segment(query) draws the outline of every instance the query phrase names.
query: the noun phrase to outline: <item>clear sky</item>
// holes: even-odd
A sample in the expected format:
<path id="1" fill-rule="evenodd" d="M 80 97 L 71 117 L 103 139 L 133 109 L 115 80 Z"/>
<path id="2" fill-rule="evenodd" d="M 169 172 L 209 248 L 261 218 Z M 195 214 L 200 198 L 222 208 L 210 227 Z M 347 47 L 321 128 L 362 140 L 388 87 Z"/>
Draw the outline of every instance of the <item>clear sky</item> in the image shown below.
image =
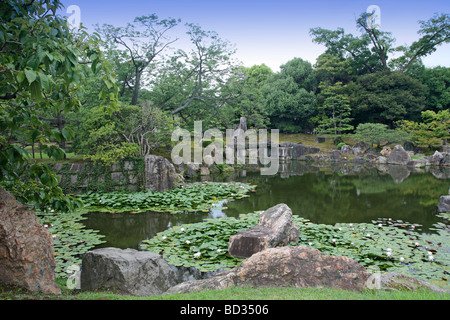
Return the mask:
<path id="1" fill-rule="evenodd" d="M 161 18 L 179 18 L 183 21 L 177 32 L 184 32 L 184 23 L 197 23 L 205 30 L 216 31 L 222 39 L 226 39 L 237 47 L 236 57 L 246 66 L 265 63 L 275 71 L 282 65 L 296 56 L 314 63 L 319 55 L 324 52 L 325 47 L 313 43 L 309 32 L 310 28 L 320 27 L 334 30 L 342 26 L 346 32 L 360 35 L 355 26 L 355 19 L 371 5 L 380 6 L 381 16 L 381 30 L 391 32 L 397 41 L 396 45 L 409 44 L 418 39 L 419 20 L 427 20 L 437 13 L 450 13 L 450 0 L 429 0 L 425 1 L 409 0 L 260 0 L 61 0 L 66 8 L 73 4 L 80 7 L 82 24 L 90 30 L 94 30 L 93 25 L 106 23 L 118 26 L 123 26 L 133 21 L 135 17 L 154 13 Z M 431 67 L 439 65 L 450 67 L 450 44 L 445 44 L 430 56 L 424 59 L 425 66 Z"/>

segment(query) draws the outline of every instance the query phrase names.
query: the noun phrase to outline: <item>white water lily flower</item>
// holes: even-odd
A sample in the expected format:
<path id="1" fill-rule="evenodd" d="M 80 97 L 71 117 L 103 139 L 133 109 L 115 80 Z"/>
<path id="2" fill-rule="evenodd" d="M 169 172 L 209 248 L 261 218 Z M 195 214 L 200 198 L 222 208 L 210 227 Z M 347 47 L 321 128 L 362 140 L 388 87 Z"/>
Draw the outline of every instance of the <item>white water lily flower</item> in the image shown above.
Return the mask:
<path id="1" fill-rule="evenodd" d="M 349 224 L 349 227 L 353 227 L 353 224 Z"/>
<path id="2" fill-rule="evenodd" d="M 193 255 L 195 259 L 196 258 L 199 258 L 201 256 L 201 252 L 198 252 Z"/>
<path id="3" fill-rule="evenodd" d="M 188 244 L 192 243 L 188 240 L 187 239 L 185 243 Z"/>
<path id="4" fill-rule="evenodd" d="M 388 251 L 387 253 L 386 251 L 386 254 L 389 258 L 392 254 L 392 252 Z"/>
<path id="5" fill-rule="evenodd" d="M 179 229 L 183 232 L 186 230 L 183 228 Z"/>
<path id="6" fill-rule="evenodd" d="M 379 226 L 377 227 L 382 228 L 383 225 L 381 223 L 377 225 Z"/>
<path id="7" fill-rule="evenodd" d="M 417 242 L 415 242 L 415 246 L 418 246 L 421 245 Z"/>
<path id="8" fill-rule="evenodd" d="M 399 260 L 401 262 L 403 262 L 405 259 L 402 257 L 400 257 Z"/>
<path id="9" fill-rule="evenodd" d="M 222 250 L 223 249 L 217 249 L 217 251 L 219 254 Z"/>
<path id="10" fill-rule="evenodd" d="M 433 255 L 429 255 L 428 257 L 429 261 L 433 261 L 434 260 L 434 256 Z"/>

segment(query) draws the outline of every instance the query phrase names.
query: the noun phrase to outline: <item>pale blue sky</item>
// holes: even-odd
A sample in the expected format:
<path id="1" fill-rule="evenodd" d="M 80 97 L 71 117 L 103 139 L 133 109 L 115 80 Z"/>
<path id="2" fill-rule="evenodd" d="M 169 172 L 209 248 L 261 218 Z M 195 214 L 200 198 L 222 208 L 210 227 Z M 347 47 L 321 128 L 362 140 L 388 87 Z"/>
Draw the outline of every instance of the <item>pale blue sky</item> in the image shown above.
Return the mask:
<path id="1" fill-rule="evenodd" d="M 248 66 L 264 63 L 277 72 L 279 66 L 295 57 L 299 57 L 314 63 L 319 55 L 324 52 L 324 47 L 313 43 L 309 33 L 310 28 L 317 27 L 332 29 L 343 27 L 347 33 L 359 34 L 355 26 L 355 19 L 371 5 L 378 5 L 381 11 L 381 30 L 392 32 L 397 41 L 397 45 L 408 44 L 417 39 L 418 20 L 427 20 L 437 12 L 442 13 L 450 13 L 450 0 L 429 0 L 425 1 L 411 0 L 308 0 L 280 0 L 276 1 L 258 0 L 189 0 L 123 0 L 119 1 L 109 0 L 62 0 L 64 6 L 77 5 L 81 9 L 81 21 L 89 30 L 93 30 L 93 25 L 106 23 L 122 27 L 128 22 L 132 22 L 135 17 L 155 13 L 161 18 L 171 17 L 182 19 L 182 26 L 178 27 L 179 36 L 183 36 L 185 23 L 196 23 L 206 30 L 216 31 L 220 36 L 236 46 L 237 51 L 235 57 Z M 450 44 L 445 44 L 430 56 L 424 59 L 425 64 L 430 67 L 440 65 L 450 67 Z M 182 46 L 181 40 L 177 45 Z"/>

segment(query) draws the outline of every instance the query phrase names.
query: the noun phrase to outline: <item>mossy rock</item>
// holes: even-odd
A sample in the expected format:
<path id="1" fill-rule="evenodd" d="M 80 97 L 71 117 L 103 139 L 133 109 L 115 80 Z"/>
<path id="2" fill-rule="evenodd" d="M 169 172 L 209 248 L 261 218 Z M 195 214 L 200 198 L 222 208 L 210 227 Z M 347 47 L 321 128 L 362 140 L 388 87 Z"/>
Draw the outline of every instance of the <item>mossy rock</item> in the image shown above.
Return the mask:
<path id="1" fill-rule="evenodd" d="M 429 283 L 422 280 L 411 277 L 398 273 L 386 273 L 381 275 L 381 279 L 380 280 L 382 288 L 386 290 L 403 290 L 414 291 L 426 289 L 440 293 L 450 293 L 450 291 Z"/>

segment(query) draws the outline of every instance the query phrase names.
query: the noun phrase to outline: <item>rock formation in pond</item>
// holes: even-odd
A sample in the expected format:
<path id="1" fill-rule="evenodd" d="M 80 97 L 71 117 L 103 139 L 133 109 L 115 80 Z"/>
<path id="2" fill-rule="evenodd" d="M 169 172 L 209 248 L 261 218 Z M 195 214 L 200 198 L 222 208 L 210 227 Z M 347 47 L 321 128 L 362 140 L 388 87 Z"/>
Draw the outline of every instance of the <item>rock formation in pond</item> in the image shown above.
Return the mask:
<path id="1" fill-rule="evenodd" d="M 288 245 L 291 241 L 296 243 L 298 241 L 300 233 L 299 227 L 293 222 L 291 209 L 285 204 L 280 204 L 268 209 L 261 214 L 258 225 L 249 229 L 240 232 L 230 237 L 228 251 L 230 255 L 239 258 L 246 258 L 262 250 L 280 245 Z"/>
<path id="2" fill-rule="evenodd" d="M 403 147 L 400 145 L 396 145 L 392 151 L 391 152 L 387 162 L 390 164 L 392 164 L 407 165 L 411 160 L 409 153 L 405 151 Z"/>
<path id="3" fill-rule="evenodd" d="M 49 231 L 41 225 L 36 216 L 35 212 L 30 210 L 24 205 L 18 202 L 11 194 L 0 188 L 0 283 L 6 285 L 17 286 L 34 292 L 48 294 L 60 294 L 60 289 L 55 280 L 55 268 L 56 264 L 54 256 L 53 242 Z"/>
<path id="4" fill-rule="evenodd" d="M 179 177 L 172 163 L 167 159 L 161 156 L 151 155 L 145 156 L 145 189 L 160 192 L 162 192 L 170 190 L 174 188 L 177 184 Z"/>
<path id="5" fill-rule="evenodd" d="M 450 212 L 450 195 L 443 195 L 445 196 L 441 196 L 438 205 L 438 209 L 440 213 L 449 212 Z"/>

